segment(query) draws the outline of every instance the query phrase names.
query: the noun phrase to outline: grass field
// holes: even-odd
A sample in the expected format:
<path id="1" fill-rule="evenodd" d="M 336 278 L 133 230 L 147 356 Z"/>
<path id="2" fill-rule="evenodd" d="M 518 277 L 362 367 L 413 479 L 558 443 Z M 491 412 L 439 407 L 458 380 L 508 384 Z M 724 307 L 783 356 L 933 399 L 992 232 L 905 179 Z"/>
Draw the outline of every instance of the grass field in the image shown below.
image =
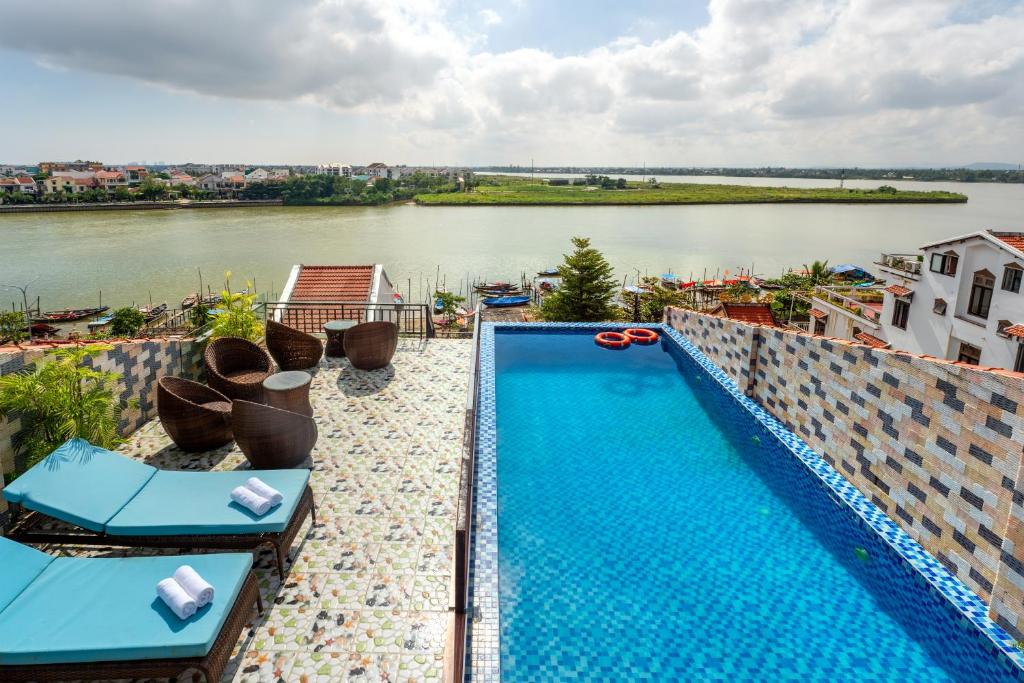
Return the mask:
<path id="1" fill-rule="evenodd" d="M 415 197 L 416 203 L 431 206 L 490 205 L 629 205 L 779 203 L 930 203 L 967 202 L 967 197 L 963 194 L 939 191 L 888 191 L 830 188 L 765 187 L 733 185 L 661 183 L 657 188 L 638 182 L 630 182 L 625 189 L 604 189 L 580 186 L 550 186 L 538 180 L 509 176 L 482 176 L 478 187 L 467 193 L 421 194 Z"/>

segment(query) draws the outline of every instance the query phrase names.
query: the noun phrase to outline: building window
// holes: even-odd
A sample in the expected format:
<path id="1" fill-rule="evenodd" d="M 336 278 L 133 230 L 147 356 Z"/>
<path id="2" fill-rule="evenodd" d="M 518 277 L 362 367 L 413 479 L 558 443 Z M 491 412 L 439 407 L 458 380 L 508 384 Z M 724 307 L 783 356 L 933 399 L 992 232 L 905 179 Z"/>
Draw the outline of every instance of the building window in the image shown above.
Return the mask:
<path id="1" fill-rule="evenodd" d="M 949 252 L 942 254 L 931 254 L 930 271 L 950 276 L 955 275 L 958 262 L 958 257 L 955 252 Z"/>
<path id="2" fill-rule="evenodd" d="M 813 324 L 813 333 L 817 335 L 824 335 L 826 328 L 826 322 L 824 318 L 815 318 Z"/>
<path id="3" fill-rule="evenodd" d="M 975 316 L 983 318 L 987 318 L 989 313 L 995 280 L 994 276 L 988 271 L 985 270 L 975 273 L 968 308 L 968 313 Z"/>
<path id="4" fill-rule="evenodd" d="M 965 343 L 961 343 L 959 352 L 958 361 L 973 365 L 977 365 L 980 363 L 981 349 L 972 345 Z"/>
<path id="5" fill-rule="evenodd" d="M 1015 264 L 1011 264 L 1005 268 L 1002 283 L 1002 290 L 1012 292 L 1019 293 L 1021 288 L 1022 278 L 1024 275 L 1024 270 Z"/>
<path id="6" fill-rule="evenodd" d="M 1017 372 L 1024 373 L 1024 343 L 1018 344 L 1018 350 L 1014 366 L 1014 371 Z"/>
<path id="7" fill-rule="evenodd" d="M 894 308 L 892 322 L 893 326 L 906 330 L 910 308 L 909 302 L 899 298 L 895 298 L 894 301 Z"/>
<path id="8" fill-rule="evenodd" d="M 933 312 L 939 315 L 944 316 L 947 310 L 947 304 L 945 300 L 939 298 L 934 300 Z"/>

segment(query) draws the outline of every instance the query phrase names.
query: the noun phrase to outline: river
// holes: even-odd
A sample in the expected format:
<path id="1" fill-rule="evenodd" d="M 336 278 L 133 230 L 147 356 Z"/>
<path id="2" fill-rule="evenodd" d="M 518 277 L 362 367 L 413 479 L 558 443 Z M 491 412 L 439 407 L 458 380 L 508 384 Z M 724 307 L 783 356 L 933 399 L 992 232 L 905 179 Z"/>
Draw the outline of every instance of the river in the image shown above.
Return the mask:
<path id="1" fill-rule="evenodd" d="M 0 284 L 22 284 L 31 280 L 30 297 L 40 296 L 43 310 L 97 304 L 102 290 L 103 304 L 116 305 L 168 302 L 173 308 L 187 292 L 197 290 L 201 268 L 204 284 L 220 284 L 225 270 L 232 270 L 235 289 L 254 278 L 257 291 L 273 296 L 281 290 L 293 264 L 383 264 L 395 285 L 411 300 L 421 300 L 439 267 L 449 289 L 457 291 L 466 278 L 510 279 L 557 263 L 573 235 L 589 236 L 622 276 L 671 271 L 684 276 L 754 267 L 755 272 L 769 277 L 817 258 L 871 268 L 881 251 L 911 252 L 924 243 L 981 229 L 1024 230 L 1024 185 L 897 182 L 887 183 L 903 189 L 947 189 L 969 195 L 967 204 L 851 205 L 815 204 L 593 207 L 279 207 L 193 210 L 81 212 L 0 215 Z M 837 181 L 786 179 L 661 176 L 660 181 L 832 187 Z M 13 290 L 0 290 L 0 304 L 7 308 L 22 296 Z M 846 181 L 848 187 L 878 187 L 879 181 Z"/>

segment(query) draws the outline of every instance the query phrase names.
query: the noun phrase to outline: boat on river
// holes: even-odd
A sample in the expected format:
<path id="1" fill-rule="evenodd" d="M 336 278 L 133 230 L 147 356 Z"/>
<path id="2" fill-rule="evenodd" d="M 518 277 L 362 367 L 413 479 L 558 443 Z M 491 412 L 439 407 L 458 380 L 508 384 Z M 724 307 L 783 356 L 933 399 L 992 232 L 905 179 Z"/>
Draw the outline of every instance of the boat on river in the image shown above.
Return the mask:
<path id="1" fill-rule="evenodd" d="M 483 299 L 482 303 L 489 307 L 509 307 L 520 306 L 528 304 L 530 300 L 530 296 L 503 296 L 499 297 L 491 297 Z"/>
<path id="2" fill-rule="evenodd" d="M 110 323 L 113 318 L 113 313 L 108 313 L 97 318 L 87 323 L 87 327 L 91 330 L 95 330 L 104 327 Z"/>
<path id="3" fill-rule="evenodd" d="M 139 310 L 144 316 L 147 322 L 151 322 L 165 313 L 168 307 L 166 303 L 164 303 L 150 307 L 140 307 Z"/>
<path id="4" fill-rule="evenodd" d="M 107 305 L 98 307 L 77 309 L 66 309 L 58 311 L 51 311 L 42 313 L 33 318 L 33 322 L 41 323 L 64 322 L 71 322 L 79 320 L 102 313 L 110 309 Z"/>
<path id="5" fill-rule="evenodd" d="M 549 269 L 538 271 L 537 274 L 538 277 L 559 277 L 559 272 L 558 268 L 549 268 Z"/>

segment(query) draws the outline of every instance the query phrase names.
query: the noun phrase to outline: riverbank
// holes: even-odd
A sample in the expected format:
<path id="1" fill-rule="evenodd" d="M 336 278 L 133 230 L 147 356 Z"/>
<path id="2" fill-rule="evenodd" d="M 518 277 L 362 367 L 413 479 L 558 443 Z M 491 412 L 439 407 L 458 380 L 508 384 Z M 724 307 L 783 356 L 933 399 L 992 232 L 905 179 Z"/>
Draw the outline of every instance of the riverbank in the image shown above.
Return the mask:
<path id="1" fill-rule="evenodd" d="M 155 201 L 94 203 L 39 204 L 0 205 L 0 213 L 39 213 L 80 211 L 122 211 L 190 209 L 282 206 L 280 198 L 270 200 L 245 200 Z"/>
<path id="2" fill-rule="evenodd" d="M 526 178 L 489 176 L 481 179 L 480 185 L 470 192 L 445 194 L 422 194 L 415 197 L 416 204 L 427 206 L 478 206 L 639 205 L 681 205 L 793 203 L 890 204 L 935 203 L 965 203 L 968 196 L 957 192 L 900 190 L 886 186 L 876 189 L 771 187 L 761 186 L 683 183 L 668 183 L 652 184 L 628 181 L 622 189 L 604 189 L 597 186 L 567 185 L 554 185 Z"/>

